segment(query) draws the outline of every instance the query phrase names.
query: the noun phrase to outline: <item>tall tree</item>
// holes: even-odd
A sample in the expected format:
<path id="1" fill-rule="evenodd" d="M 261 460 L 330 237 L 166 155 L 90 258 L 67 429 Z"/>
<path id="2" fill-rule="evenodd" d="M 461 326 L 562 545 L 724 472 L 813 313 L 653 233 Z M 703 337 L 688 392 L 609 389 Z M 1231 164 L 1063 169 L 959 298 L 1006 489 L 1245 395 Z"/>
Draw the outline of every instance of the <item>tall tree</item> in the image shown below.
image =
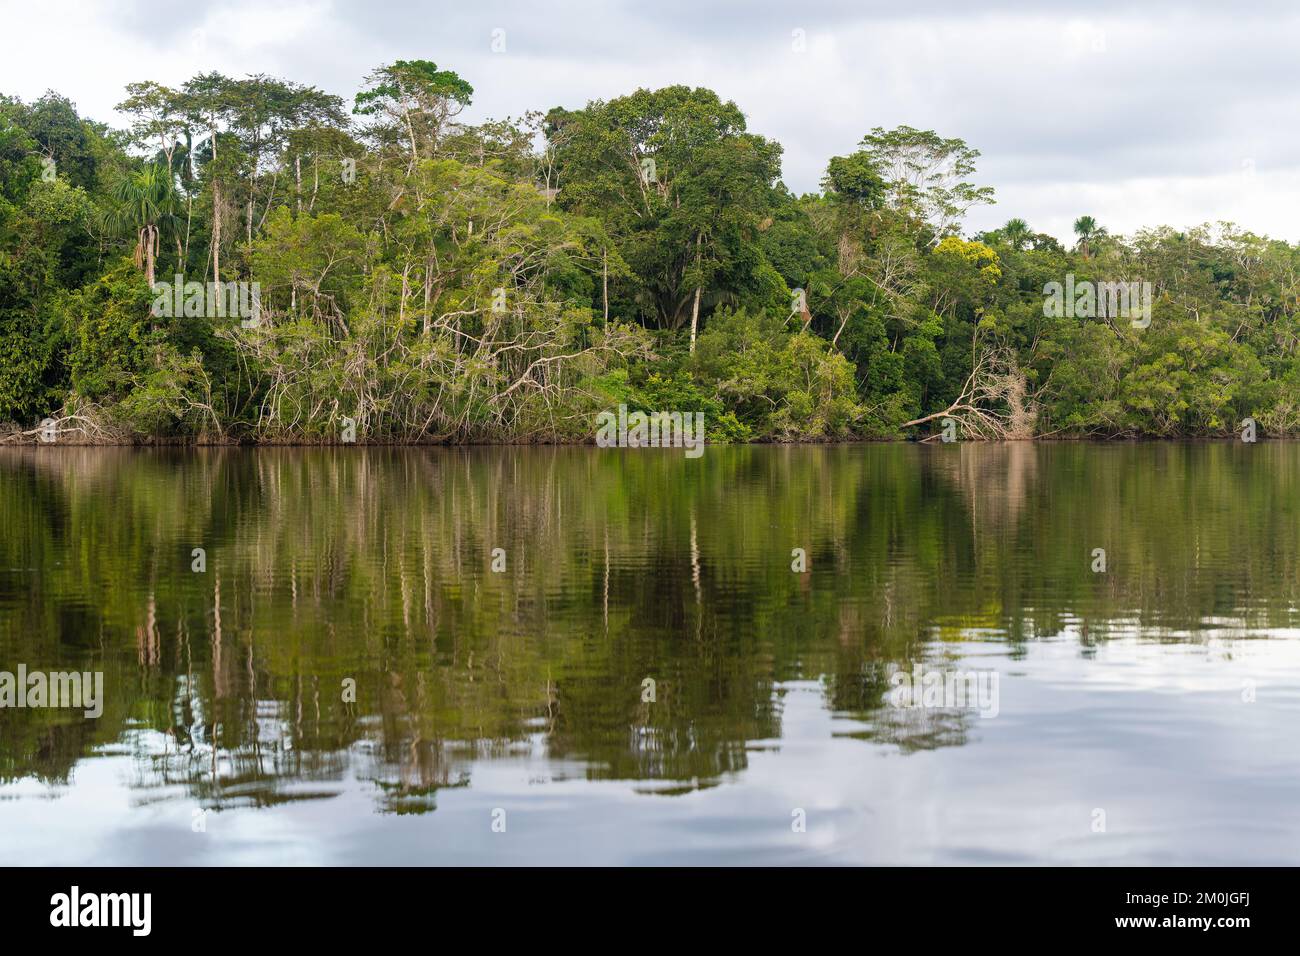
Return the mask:
<path id="1" fill-rule="evenodd" d="M 756 237 L 772 211 L 781 155 L 780 146 L 746 130 L 745 117 L 734 103 L 721 101 L 713 91 L 676 86 L 654 91 L 642 90 L 607 102 L 595 101 L 579 112 L 556 110 L 549 115 L 548 135 L 555 149 L 561 208 L 601 219 L 638 280 L 629 298 L 643 319 L 674 331 L 689 324 L 692 351 L 697 337 L 702 305 L 708 300 L 718 302 L 761 289 L 766 278 L 780 281 L 763 256 Z"/>
<path id="2" fill-rule="evenodd" d="M 431 157 L 445 133 L 448 123 L 472 100 L 473 88 L 454 71 L 439 70 L 435 63 L 426 60 L 398 61 L 379 68 L 367 77 L 367 88 L 355 97 L 354 113 L 372 118 L 370 133 L 380 144 L 391 144 L 403 136 L 409 149 L 408 174 L 420 159 Z"/>
<path id="3" fill-rule="evenodd" d="M 1106 230 L 1098 225 L 1094 217 L 1085 214 L 1074 221 L 1073 230 L 1078 238 L 1078 249 L 1083 258 L 1090 258 L 1094 246 L 1098 240 L 1107 235 Z"/>
<path id="4" fill-rule="evenodd" d="M 277 164 L 290 132 L 309 124 L 345 125 L 346 121 L 341 98 L 315 88 L 258 74 L 230 83 L 226 91 L 226 114 L 230 129 L 238 136 L 246 161 L 246 238 L 251 245 L 254 233 L 272 207 L 279 171 Z M 261 215 L 257 215 L 260 183 L 265 168 L 272 177 Z"/>
<path id="5" fill-rule="evenodd" d="M 1032 237 L 1032 232 L 1023 218 L 1012 218 L 1002 227 L 1001 231 L 1008 244 L 1017 251 L 1022 250 Z"/>
<path id="6" fill-rule="evenodd" d="M 887 200 L 891 207 L 914 217 L 928 226 L 936 237 L 954 233 L 968 210 L 975 205 L 993 203 L 993 187 L 979 187 L 967 180 L 975 171 L 975 161 L 981 154 L 959 138 L 943 138 L 931 130 L 916 130 L 908 125 L 891 130 L 876 127 L 862 139 L 861 147 L 887 184 Z"/>
<path id="7" fill-rule="evenodd" d="M 153 162 L 122 176 L 114 183 L 111 193 L 114 204 L 106 212 L 105 219 L 110 228 L 119 231 L 134 231 L 136 235 L 134 258 L 136 267 L 143 269 L 148 286 L 154 284 L 161 232 L 164 227 L 175 228 L 177 223 L 178 197 L 172 168 L 164 162 Z"/>
<path id="8" fill-rule="evenodd" d="M 221 271 L 220 259 L 223 234 L 223 168 L 218 144 L 222 126 L 231 109 L 231 88 L 233 81 L 216 71 L 192 77 L 183 85 L 188 118 L 201 128 L 208 130 L 206 174 L 211 192 L 211 232 L 210 247 L 213 281 L 219 284 Z"/>

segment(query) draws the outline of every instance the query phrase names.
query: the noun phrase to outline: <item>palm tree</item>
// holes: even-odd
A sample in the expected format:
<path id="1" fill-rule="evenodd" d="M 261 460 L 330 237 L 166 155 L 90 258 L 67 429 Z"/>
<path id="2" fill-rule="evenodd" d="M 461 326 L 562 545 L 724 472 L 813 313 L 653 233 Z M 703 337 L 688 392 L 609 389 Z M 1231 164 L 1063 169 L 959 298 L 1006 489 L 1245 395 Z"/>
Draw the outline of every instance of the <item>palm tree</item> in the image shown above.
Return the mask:
<path id="1" fill-rule="evenodd" d="M 1030 229 L 1025 221 L 1019 218 L 1011 218 L 1002 228 L 1003 235 L 1013 249 L 1020 251 L 1029 240 L 1031 235 Z"/>
<path id="2" fill-rule="evenodd" d="M 1090 258 L 1092 244 L 1106 236 L 1107 232 L 1103 227 L 1099 227 L 1092 216 L 1085 215 L 1078 218 L 1074 223 L 1073 230 L 1079 238 L 1077 247 L 1084 259 Z"/>
<path id="3" fill-rule="evenodd" d="M 129 234 L 133 229 L 137 235 L 134 253 L 135 266 L 144 270 L 148 286 L 153 287 L 162 225 L 175 225 L 179 201 L 173 173 L 167 163 L 149 163 L 132 173 L 126 174 L 111 186 L 110 193 L 116 205 L 105 214 L 106 224 L 114 231 Z"/>

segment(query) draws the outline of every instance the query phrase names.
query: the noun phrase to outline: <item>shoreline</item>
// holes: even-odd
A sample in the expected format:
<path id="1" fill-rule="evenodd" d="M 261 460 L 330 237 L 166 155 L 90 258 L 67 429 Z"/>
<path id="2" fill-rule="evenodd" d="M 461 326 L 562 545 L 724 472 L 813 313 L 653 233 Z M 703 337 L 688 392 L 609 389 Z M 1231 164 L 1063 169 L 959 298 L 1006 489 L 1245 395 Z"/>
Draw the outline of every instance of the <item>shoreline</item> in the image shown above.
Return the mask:
<path id="1" fill-rule="evenodd" d="M 531 440 L 507 439 L 496 441 L 375 441 L 246 440 L 200 441 L 188 439 L 150 439 L 134 441 L 63 440 L 46 443 L 38 439 L 11 441 L 0 439 L 0 449 L 60 448 L 64 447 L 87 448 L 193 449 L 210 448 L 266 449 L 271 448 L 484 448 L 507 447 L 598 448 L 603 451 L 657 451 L 680 452 L 681 447 L 663 446 L 600 448 L 595 441 Z M 1287 443 L 1300 441 L 1300 436 L 1261 436 L 1256 442 L 1243 442 L 1239 436 L 1224 435 L 1154 436 L 1051 436 L 1016 439 L 992 438 L 970 438 L 943 443 L 937 435 L 923 439 L 907 438 L 863 438 L 809 439 L 738 442 L 704 442 L 717 447 L 811 447 L 908 444 L 940 446 L 944 444 L 1005 445 L 1076 444 L 1115 445 L 1162 444 L 1246 444 Z"/>

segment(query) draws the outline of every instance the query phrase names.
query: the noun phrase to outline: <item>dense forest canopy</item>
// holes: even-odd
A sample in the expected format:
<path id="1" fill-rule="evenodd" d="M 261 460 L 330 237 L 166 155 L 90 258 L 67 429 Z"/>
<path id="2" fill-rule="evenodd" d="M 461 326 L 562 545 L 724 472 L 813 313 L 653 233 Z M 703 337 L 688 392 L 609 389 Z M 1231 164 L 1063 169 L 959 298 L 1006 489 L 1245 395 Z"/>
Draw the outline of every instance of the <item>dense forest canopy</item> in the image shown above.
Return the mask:
<path id="1" fill-rule="evenodd" d="M 1267 436 L 1300 432 L 1300 248 L 1221 224 L 1114 236 L 1088 215 L 1077 219 L 1073 249 L 1015 217 L 987 234 L 962 235 L 964 213 L 994 198 L 978 181 L 978 152 L 960 140 L 908 127 L 869 130 L 852 154 L 828 158 L 820 194 L 793 196 L 781 182 L 781 145 L 749 130 L 742 109 L 707 90 L 677 86 L 471 126 L 460 118 L 474 91 L 457 73 L 417 59 L 376 68 L 351 104 L 313 87 L 265 76 L 198 75 L 176 89 L 147 81 L 129 84 L 119 108 L 131 125 L 119 130 L 86 119 L 54 91 L 31 103 L 0 96 L 0 416 L 6 441 L 336 441 L 353 432 L 361 442 L 591 441 L 597 413 L 614 407 L 705 412 L 710 441 L 811 440 L 935 435 L 941 421 L 964 437 L 1228 435 L 1250 417 Z M 1075 310 L 1072 290 L 1128 283 L 1146 290 L 1145 322 L 1094 307 Z"/>

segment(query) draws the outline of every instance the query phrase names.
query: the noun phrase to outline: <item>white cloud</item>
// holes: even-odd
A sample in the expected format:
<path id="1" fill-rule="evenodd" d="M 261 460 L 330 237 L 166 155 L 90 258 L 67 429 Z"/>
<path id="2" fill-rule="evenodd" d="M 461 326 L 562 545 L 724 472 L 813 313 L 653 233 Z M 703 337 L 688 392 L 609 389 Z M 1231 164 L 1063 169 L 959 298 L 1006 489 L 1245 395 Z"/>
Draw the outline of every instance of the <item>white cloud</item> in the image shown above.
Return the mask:
<path id="1" fill-rule="evenodd" d="M 1116 0 L 1059 4 L 1052 16 L 1025 0 L 999 0 L 979 6 L 941 0 L 919 11 L 898 3 L 813 0 L 804 3 L 558 2 L 541 7 L 482 0 L 474 4 L 415 2 L 189 3 L 160 17 L 155 6 L 138 2 L 0 2 L 8 43 L 0 67 L 0 91 L 30 99 L 52 88 L 72 98 L 85 114 L 110 122 L 125 83 L 143 78 L 176 84 L 200 70 L 280 75 L 350 97 L 373 66 L 399 58 L 426 57 L 463 74 L 477 89 L 471 118 L 498 117 L 673 83 L 710 86 L 743 107 L 754 129 L 784 144 L 786 181 L 796 192 L 816 189 L 828 157 L 851 150 L 870 127 L 906 124 L 964 138 L 983 153 L 978 181 L 996 188 L 999 205 L 971 216 L 969 229 L 987 228 L 1015 215 L 1064 239 L 1075 216 L 1088 212 L 1116 233 L 1161 224 L 1181 227 L 1225 218 L 1260 233 L 1300 241 L 1300 132 L 1290 120 L 1300 112 L 1300 71 L 1293 54 L 1300 40 L 1300 13 L 1285 3 L 1262 3 L 1247 11 L 1219 5 L 1152 4 L 1139 12 Z M 507 53 L 491 53 L 492 29 L 506 30 Z M 804 30 L 804 51 L 793 49 L 793 30 Z"/>

